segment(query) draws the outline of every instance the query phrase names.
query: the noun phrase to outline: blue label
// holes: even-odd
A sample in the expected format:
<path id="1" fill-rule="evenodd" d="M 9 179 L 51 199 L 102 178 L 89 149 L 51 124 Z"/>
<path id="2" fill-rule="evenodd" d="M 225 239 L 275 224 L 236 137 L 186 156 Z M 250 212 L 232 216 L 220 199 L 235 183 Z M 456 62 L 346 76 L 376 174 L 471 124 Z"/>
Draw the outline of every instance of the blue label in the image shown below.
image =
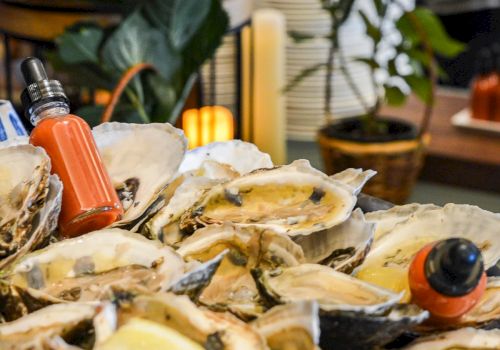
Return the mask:
<path id="1" fill-rule="evenodd" d="M 1 120 L 0 121 L 0 141 L 4 141 L 7 140 L 7 135 L 3 124 Z"/>
<path id="2" fill-rule="evenodd" d="M 18 136 L 22 136 L 26 135 L 26 132 L 23 126 L 21 125 L 19 120 L 17 116 L 11 113 L 9 113 L 9 118 Z"/>

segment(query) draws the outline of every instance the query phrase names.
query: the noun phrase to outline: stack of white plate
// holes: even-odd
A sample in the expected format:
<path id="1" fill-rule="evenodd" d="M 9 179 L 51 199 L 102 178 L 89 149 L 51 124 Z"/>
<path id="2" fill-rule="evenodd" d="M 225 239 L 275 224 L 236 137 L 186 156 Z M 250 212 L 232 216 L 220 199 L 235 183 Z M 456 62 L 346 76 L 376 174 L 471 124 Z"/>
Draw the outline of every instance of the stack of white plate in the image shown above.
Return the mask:
<path id="1" fill-rule="evenodd" d="M 225 36 L 221 45 L 216 52 L 214 61 L 208 61 L 202 68 L 202 83 L 204 99 L 205 104 L 213 103 L 217 105 L 221 105 L 226 107 L 232 111 L 233 115 L 237 115 L 238 111 L 237 103 L 238 99 L 237 73 L 240 68 L 237 63 L 237 48 L 236 33 L 231 33 Z M 253 0 L 224 0 L 223 5 L 230 18 L 230 24 L 231 28 L 239 27 L 250 19 L 253 6 Z M 214 101 L 211 100 L 213 96 Z"/>
<path id="2" fill-rule="evenodd" d="M 259 7 L 271 7 L 282 11 L 287 18 L 287 30 L 305 33 L 316 36 L 316 38 L 298 43 L 289 38 L 286 49 L 287 59 L 287 78 L 290 82 L 304 69 L 327 61 L 330 42 L 323 37 L 330 32 L 331 21 L 327 12 L 322 9 L 320 0 L 260 0 Z M 324 109 L 325 101 L 326 69 L 322 69 L 305 79 L 291 91 L 287 95 L 287 134 L 289 139 L 298 140 L 314 140 L 317 130 L 326 123 Z M 371 44 L 364 34 L 363 24 L 358 15 L 354 15 L 341 27 L 340 38 L 340 44 L 344 55 L 348 64 L 347 68 L 363 97 L 369 105 L 373 105 L 375 101 L 375 95 L 370 82 L 370 71 L 366 65 L 354 61 L 354 57 L 366 57 L 370 54 Z M 334 69 L 332 80 L 333 97 L 331 101 L 335 118 L 354 116 L 364 113 L 363 107 L 348 84 L 340 69 Z M 338 56 L 335 60 L 335 66 L 339 66 Z M 354 9 L 353 14 L 358 12 Z"/>

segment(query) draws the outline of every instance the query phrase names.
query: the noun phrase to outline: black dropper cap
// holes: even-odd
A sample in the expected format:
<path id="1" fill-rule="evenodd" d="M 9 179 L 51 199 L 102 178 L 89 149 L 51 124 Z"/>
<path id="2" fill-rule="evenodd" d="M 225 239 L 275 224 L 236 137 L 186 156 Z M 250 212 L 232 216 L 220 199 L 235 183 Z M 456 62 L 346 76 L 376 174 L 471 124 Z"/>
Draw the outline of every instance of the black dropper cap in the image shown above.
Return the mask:
<path id="1" fill-rule="evenodd" d="M 492 51 L 487 48 L 482 48 L 479 52 L 476 58 L 477 58 L 476 63 L 476 70 L 478 74 L 482 75 L 486 75 L 492 72 L 494 68 L 494 63 Z"/>
<path id="2" fill-rule="evenodd" d="M 426 259 L 424 268 L 427 280 L 433 289 L 442 294 L 449 296 L 456 297 L 466 295 L 476 288 L 479 283 L 484 271 L 484 266 L 482 256 L 480 250 L 471 241 L 461 238 L 452 238 L 437 243 L 431 250 Z"/>
<path id="3" fill-rule="evenodd" d="M 69 101 L 60 82 L 56 80 L 49 80 L 42 62 L 38 58 L 32 57 L 27 57 L 21 64 L 21 71 L 26 84 L 26 89 L 23 90 L 21 97 L 26 116 L 31 119 L 33 111 L 44 104 L 52 102 L 62 102 L 69 105 Z"/>

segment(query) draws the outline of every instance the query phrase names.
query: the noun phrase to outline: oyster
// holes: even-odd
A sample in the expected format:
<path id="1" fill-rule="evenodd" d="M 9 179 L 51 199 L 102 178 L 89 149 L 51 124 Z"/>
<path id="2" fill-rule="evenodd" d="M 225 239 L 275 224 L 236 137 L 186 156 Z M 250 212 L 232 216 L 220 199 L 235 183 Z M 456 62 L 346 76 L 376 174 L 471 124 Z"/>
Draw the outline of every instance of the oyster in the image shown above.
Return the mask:
<path id="1" fill-rule="evenodd" d="M 274 350 L 314 350 L 319 343 L 320 330 L 319 325 L 319 310 L 318 305 L 314 300 L 275 306 L 264 314 L 258 317 L 252 324 L 266 340 L 269 347 Z"/>
<path id="2" fill-rule="evenodd" d="M 421 338 L 412 343 L 403 349 L 408 350 L 426 350 L 430 349 L 435 350 L 450 350 L 454 349 L 467 350 L 467 349 L 474 350 L 500 349 L 500 330 L 482 330 L 471 328 L 461 328 L 463 329 L 438 334 L 427 337 Z"/>
<path id="3" fill-rule="evenodd" d="M 205 349 L 244 350 L 265 349 L 262 339 L 254 329 L 241 321 L 229 315 L 216 313 L 198 308 L 185 296 L 177 296 L 170 293 L 160 293 L 155 295 L 135 297 L 129 304 L 119 306 L 119 324 L 127 322 L 130 318 L 138 317 L 160 323 L 177 331 L 200 344 L 204 345 Z"/>
<path id="4" fill-rule="evenodd" d="M 181 257 L 170 248 L 157 241 L 151 241 L 140 235 L 119 229 L 107 229 L 93 232 L 80 237 L 55 243 L 44 249 L 27 255 L 14 265 L 1 283 L 0 297 L 3 301 L 0 305 L 0 310 L 6 318 L 16 318 L 50 303 L 69 301 L 89 301 L 103 299 L 109 297 L 112 290 L 116 288 L 129 290 L 142 293 L 151 293 L 156 291 L 172 289 L 177 293 L 199 293 L 201 288 L 209 282 L 222 257 L 209 261 L 205 265 L 195 264 L 185 264 Z"/>
<path id="5" fill-rule="evenodd" d="M 484 259 L 485 269 L 495 265 L 500 258 L 500 242 L 498 235 L 500 224 L 500 215 L 491 213 L 474 206 L 449 204 L 442 208 L 437 208 L 433 206 L 427 206 L 423 208 L 415 206 L 415 214 L 408 216 L 408 210 L 403 210 L 402 216 L 409 218 L 394 225 L 386 223 L 381 226 L 387 228 L 388 232 L 377 230 L 379 239 L 375 239 L 371 249 L 357 272 L 357 277 L 364 280 L 390 289 L 397 292 L 405 291 L 407 301 L 410 297 L 407 275 L 408 267 L 416 253 L 428 243 L 452 237 L 460 237 L 469 239 L 477 245 L 481 251 Z M 391 215 L 397 213 L 397 209 L 390 209 Z"/>
<path id="6" fill-rule="evenodd" d="M 162 191 L 174 177 L 183 158 L 186 148 L 186 141 L 181 131 L 166 123 L 136 124 L 114 123 L 105 123 L 93 128 L 93 134 L 105 165 L 122 202 L 124 210 L 124 214 L 121 220 L 117 222 L 112 226 L 127 228 L 133 231 L 137 230 L 141 223 L 161 207 L 163 200 L 160 195 Z"/>
<path id="7" fill-rule="evenodd" d="M 0 259 L 4 258 L 15 253 L 29 241 L 33 226 L 33 222 L 37 214 L 45 204 L 48 192 L 50 169 L 50 159 L 42 148 L 26 145 L 17 145 L 12 147 L 0 148 L 0 252 Z"/>
<path id="8" fill-rule="evenodd" d="M 262 312 L 262 307 L 259 303 L 259 295 L 257 289 L 250 273 L 251 269 L 256 267 L 267 268 L 274 268 L 278 266 L 295 266 L 304 261 L 302 249 L 287 236 L 270 231 L 257 228 L 241 228 L 228 224 L 223 225 L 212 225 L 197 231 L 191 236 L 184 240 L 177 252 L 187 260 L 207 261 L 223 251 L 229 251 L 209 284 L 200 296 L 199 302 L 217 310 L 229 310 L 244 319 L 256 316 Z"/>
<path id="9" fill-rule="evenodd" d="M 244 175 L 257 169 L 272 168 L 273 164 L 269 155 L 258 150 L 258 148 L 253 144 L 237 140 L 210 143 L 208 145 L 196 148 L 187 152 L 179 168 L 179 173 L 184 173 L 199 168 L 204 161 L 209 160 L 214 160 L 220 163 L 229 165 L 240 174 Z"/>
<path id="10" fill-rule="evenodd" d="M 308 161 L 300 160 L 287 165 L 272 169 L 258 170 L 247 175 L 214 187 L 207 192 L 198 203 L 191 208 L 181 219 L 180 227 L 187 232 L 192 232 L 196 229 L 205 225 L 226 222 L 231 222 L 239 226 L 252 226 L 269 229 L 292 236 L 305 235 L 343 223 L 349 217 L 356 202 L 355 189 L 331 178 L 311 167 Z"/>
<path id="11" fill-rule="evenodd" d="M 64 349 L 81 348 L 76 346 L 92 347 L 93 343 L 98 343 L 108 336 L 106 329 L 113 329 L 116 325 L 116 313 L 112 304 L 92 303 L 72 303 L 52 305 L 25 316 L 15 321 L 0 325 L 0 348 L 5 350 L 9 349 L 24 350 Z"/>
<path id="12" fill-rule="evenodd" d="M 349 168 L 343 171 L 330 176 L 331 179 L 341 182 L 353 188 L 353 192 L 356 196 L 360 193 L 363 187 L 371 178 L 377 174 L 377 172 L 373 170 L 366 170 Z"/>
<path id="13" fill-rule="evenodd" d="M 362 263 L 371 246 L 376 224 L 365 221 L 364 215 L 360 209 L 356 209 L 352 214 L 350 218 L 341 224 L 306 236 L 297 236 L 293 240 L 302 247 L 307 262 L 323 264 L 334 268 L 334 270 L 346 273 L 351 273 L 356 267 Z"/>
<path id="14" fill-rule="evenodd" d="M 180 217 L 199 200 L 204 193 L 212 187 L 223 182 L 236 178 L 240 175 L 229 167 L 211 160 L 207 160 L 202 163 L 198 169 L 183 174 L 171 184 L 170 184 L 165 192 L 166 205 L 146 223 L 144 230 L 146 235 L 154 239 L 158 239 L 167 244 L 173 246 L 177 246 L 185 237 L 181 232 L 179 226 Z"/>

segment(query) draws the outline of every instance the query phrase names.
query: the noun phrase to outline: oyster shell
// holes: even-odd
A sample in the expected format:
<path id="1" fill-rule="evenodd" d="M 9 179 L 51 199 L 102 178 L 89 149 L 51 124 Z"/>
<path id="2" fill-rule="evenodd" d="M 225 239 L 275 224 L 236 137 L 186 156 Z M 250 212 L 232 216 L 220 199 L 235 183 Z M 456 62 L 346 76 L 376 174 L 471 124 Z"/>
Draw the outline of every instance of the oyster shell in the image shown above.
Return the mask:
<path id="1" fill-rule="evenodd" d="M 210 280 L 222 257 L 209 261 L 205 265 L 195 264 L 185 264 L 181 257 L 170 248 L 157 241 L 151 241 L 140 235 L 119 229 L 106 229 L 93 232 L 80 237 L 55 243 L 42 250 L 27 255 L 14 264 L 1 283 L 0 310 L 7 319 L 16 318 L 51 303 L 69 301 L 87 301 L 98 300 L 109 297 L 114 288 L 124 289 L 142 293 L 150 293 L 161 290 L 173 289 L 177 293 L 198 293 Z"/>
<path id="2" fill-rule="evenodd" d="M 330 176 L 331 179 L 341 182 L 353 188 L 353 192 L 356 196 L 360 193 L 363 187 L 371 178 L 377 174 L 377 172 L 373 170 L 366 170 L 349 168 L 343 171 Z"/>
<path id="3" fill-rule="evenodd" d="M 306 236 L 298 236 L 294 238 L 294 241 L 301 246 L 308 263 L 317 263 L 329 266 L 340 272 L 351 273 L 356 267 L 362 263 L 371 246 L 375 229 L 375 223 L 367 222 L 361 210 L 357 208 L 352 214 L 350 218 L 341 224 Z"/>
<path id="4" fill-rule="evenodd" d="M 349 217 L 356 202 L 355 189 L 340 182 L 329 178 L 321 172 L 311 167 L 308 161 L 300 160 L 287 165 L 272 169 L 259 170 L 223 184 L 214 187 L 205 194 L 200 201 L 181 217 L 180 227 L 187 232 L 192 232 L 196 229 L 205 225 L 226 222 L 231 222 L 239 226 L 252 226 L 269 229 L 292 236 L 305 235 L 343 223 Z"/>
<path id="5" fill-rule="evenodd" d="M 121 324 L 133 317 L 138 317 L 160 323 L 176 330 L 185 336 L 205 346 L 207 350 L 214 349 L 236 350 L 264 349 L 263 340 L 255 330 L 241 321 L 229 315 L 221 314 L 199 309 L 185 296 L 177 296 L 170 293 L 160 293 L 155 295 L 135 297 L 130 304 L 121 305 L 119 309 L 119 319 Z"/>
<path id="6" fill-rule="evenodd" d="M 182 173 L 198 169 L 205 160 L 214 160 L 220 163 L 229 165 L 240 174 L 244 175 L 257 169 L 272 168 L 273 164 L 269 155 L 258 150 L 258 148 L 253 144 L 238 140 L 233 140 L 224 142 L 216 142 L 200 147 L 194 149 L 187 152 L 179 168 L 179 172 Z"/>
<path id="7" fill-rule="evenodd" d="M 45 203 L 48 192 L 50 169 L 50 159 L 42 148 L 26 145 L 18 145 L 0 149 L 0 259 L 13 254 L 23 247 L 29 239 L 32 231 L 34 219 Z"/>
<path id="8" fill-rule="evenodd" d="M 275 306 L 264 314 L 258 317 L 252 324 L 265 339 L 269 347 L 274 350 L 314 350 L 319 343 L 320 330 L 319 325 L 319 310 L 318 305 L 314 300 Z"/>
<path id="9" fill-rule="evenodd" d="M 346 311 L 372 315 L 384 313 L 398 303 L 401 296 L 379 287 L 362 281 L 343 273 L 337 272 L 326 266 L 315 264 L 304 264 L 296 266 L 265 271 L 255 268 L 252 273 L 262 295 L 269 305 L 296 302 L 306 300 L 317 300 L 321 310 L 326 312 L 339 311 Z"/>
<path id="10" fill-rule="evenodd" d="M 24 350 L 63 349 L 70 349 L 77 345 L 84 345 L 91 346 L 95 339 L 96 344 L 106 337 L 106 331 L 102 332 L 101 329 L 113 329 L 116 325 L 116 315 L 113 304 L 89 303 L 69 303 L 52 305 L 25 316 L 15 321 L 0 325 L 0 348 L 5 350 L 9 349 Z"/>
<path id="11" fill-rule="evenodd" d="M 93 134 L 104 163 L 122 202 L 124 210 L 124 214 L 121 220 L 117 222 L 112 226 L 126 228 L 135 231 L 144 220 L 160 208 L 162 203 L 161 192 L 174 177 L 183 158 L 186 148 L 186 141 L 181 131 L 166 123 L 136 124 L 114 123 L 105 123 L 93 128 Z"/>
<path id="12" fill-rule="evenodd" d="M 259 294 L 250 273 L 251 269 L 256 267 L 269 268 L 280 266 L 295 266 L 304 261 L 302 249 L 287 236 L 270 231 L 257 228 L 241 228 L 228 224 L 223 225 L 212 225 L 197 231 L 191 236 L 184 240 L 177 252 L 187 260 L 207 261 L 223 251 L 229 251 L 209 284 L 200 296 L 198 301 L 202 304 L 216 310 L 229 310 L 244 319 L 256 316 L 262 312 L 262 307 L 259 303 Z"/>
<path id="13" fill-rule="evenodd" d="M 416 253 L 425 245 L 432 242 L 452 237 L 462 237 L 470 240 L 478 246 L 482 253 L 484 259 L 485 269 L 495 265 L 500 258 L 500 242 L 498 235 L 500 224 L 500 215 L 491 213 L 474 206 L 449 204 L 442 208 L 436 208 L 432 206 L 419 207 L 414 205 L 415 213 L 408 216 L 409 211 L 404 208 L 402 216 L 409 218 L 394 225 L 387 222 L 381 226 L 387 228 L 388 232 L 377 230 L 379 239 L 375 239 L 371 249 L 357 272 L 357 277 L 364 280 L 390 289 L 397 292 L 405 291 L 407 301 L 410 297 L 407 275 L 408 267 Z M 393 209 L 389 211 L 396 214 L 398 209 Z"/>
<path id="14" fill-rule="evenodd" d="M 468 349 L 473 350 L 477 350 L 500 349 L 500 330 L 482 330 L 471 328 L 462 328 L 463 329 L 438 334 L 427 337 L 421 338 L 404 348 L 406 350 L 426 350 L 430 349 L 435 350 L 446 350 L 457 349 L 464 350 Z"/>

